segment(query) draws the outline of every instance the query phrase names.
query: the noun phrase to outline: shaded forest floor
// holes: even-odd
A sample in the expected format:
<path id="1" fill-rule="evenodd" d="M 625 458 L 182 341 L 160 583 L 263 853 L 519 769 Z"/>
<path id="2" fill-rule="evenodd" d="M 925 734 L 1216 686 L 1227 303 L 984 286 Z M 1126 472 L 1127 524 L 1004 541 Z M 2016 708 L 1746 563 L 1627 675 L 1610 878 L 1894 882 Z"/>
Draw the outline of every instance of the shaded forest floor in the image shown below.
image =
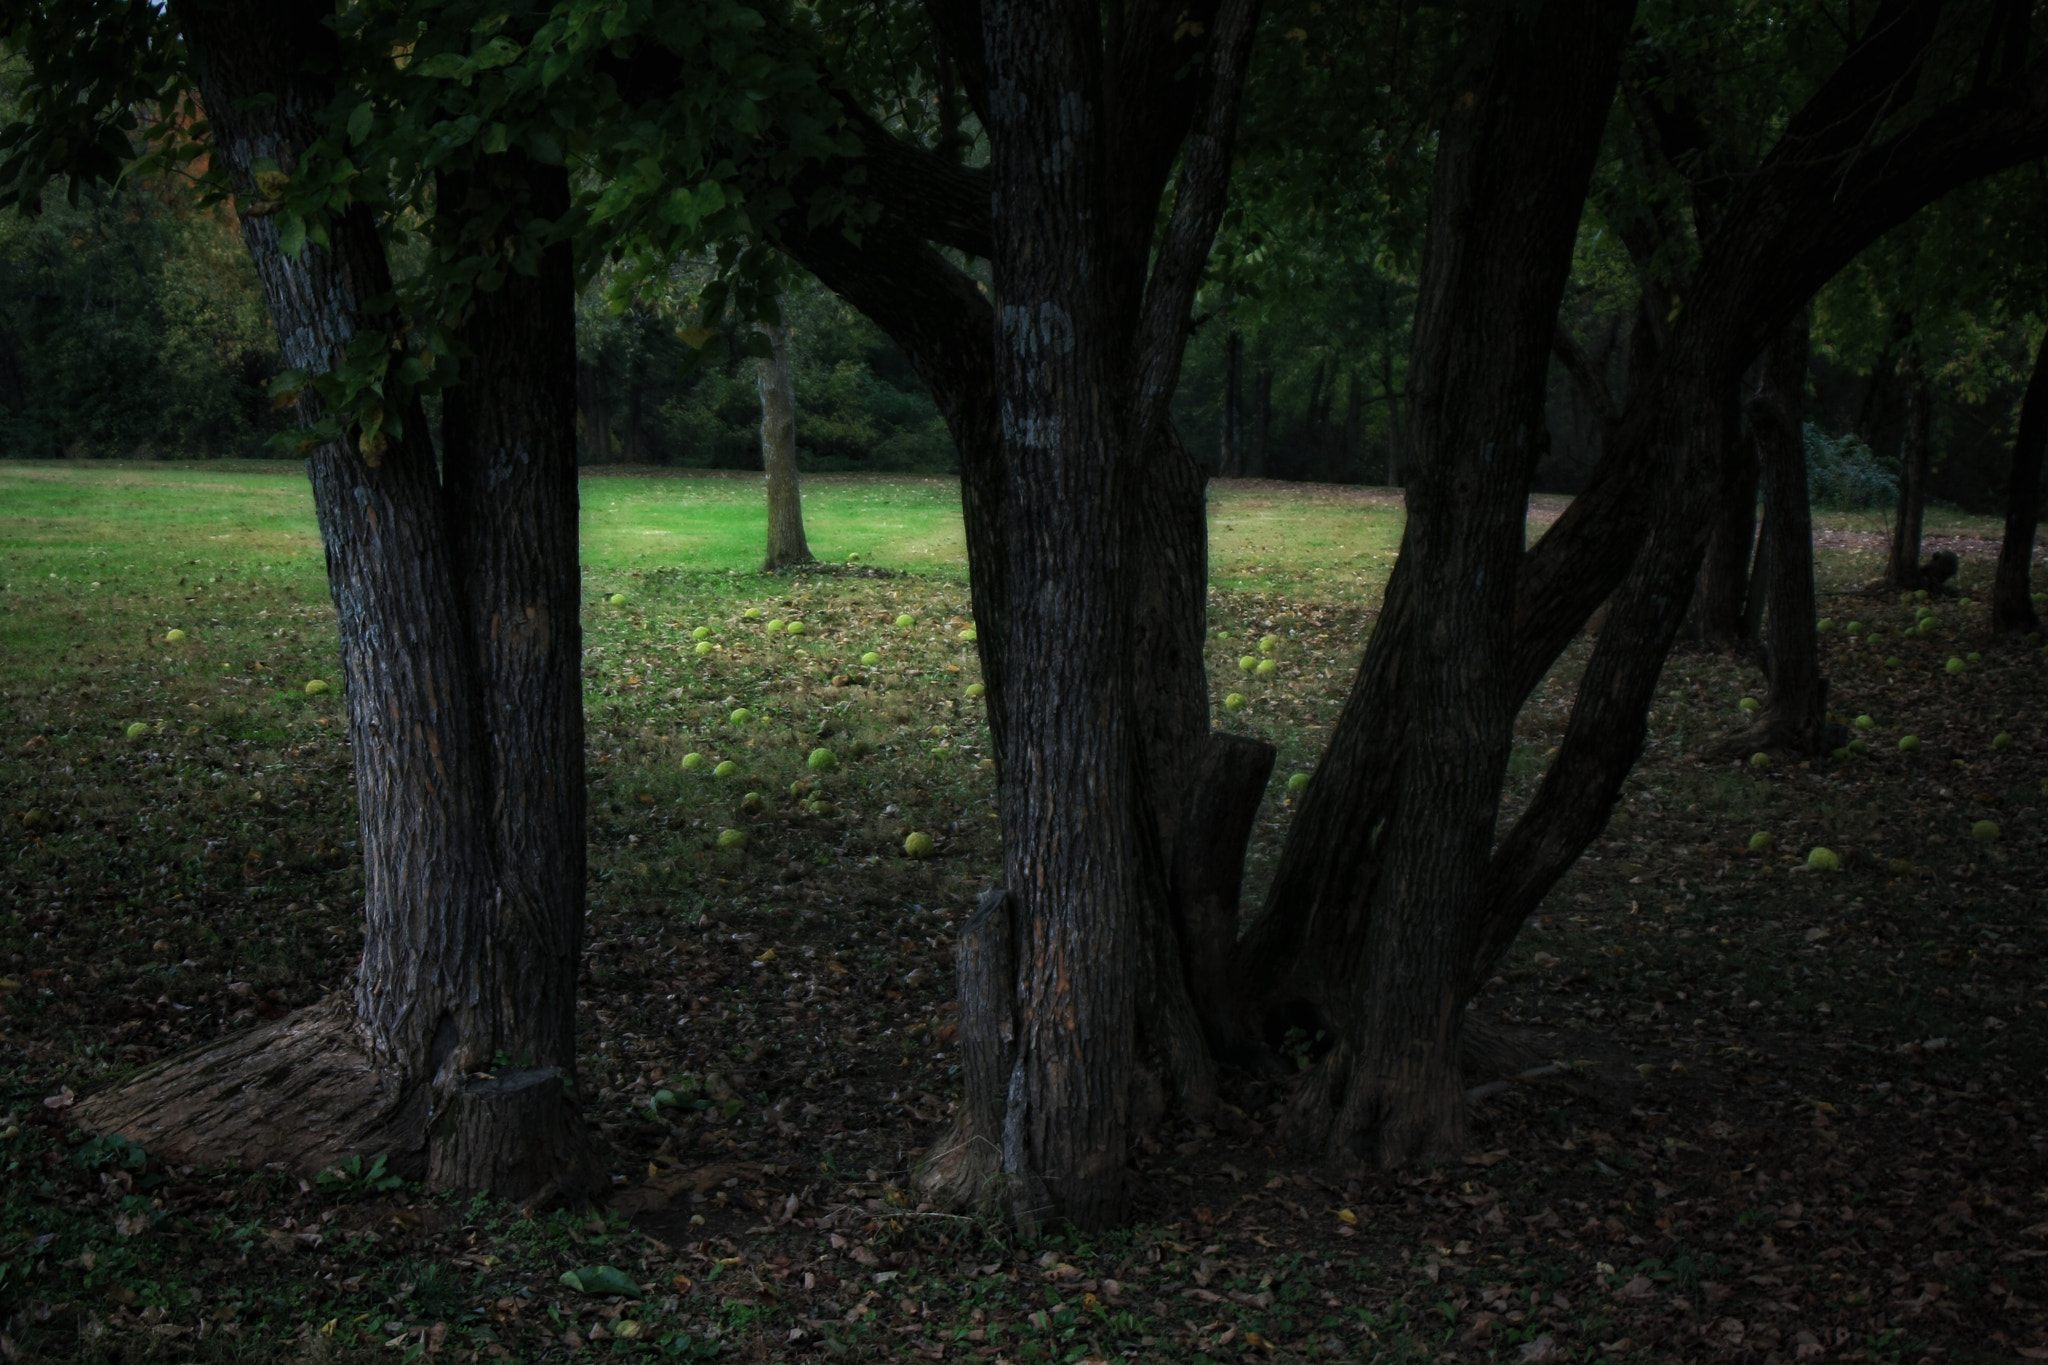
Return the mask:
<path id="1" fill-rule="evenodd" d="M 101 1080 L 345 988 L 360 931 L 342 703 L 303 684 L 339 676 L 311 528 L 263 488 L 119 543 L 56 510 L 0 517 L 0 712 L 0 1354 L 11 1360 L 559 1360 L 620 1353 L 671 1359 L 1725 1361 L 2048 1359 L 2048 931 L 2048 656 L 1987 637 L 1988 561 L 1972 560 L 1922 636 L 1915 606 L 1860 592 L 1880 561 L 1855 545 L 1822 550 L 1827 666 L 1842 717 L 1870 716 L 1864 756 L 1703 766 L 1693 750 L 1741 727 L 1753 665 L 1684 652 L 1667 669 L 1650 747 L 1607 833 L 1543 908 L 1475 1010 L 1557 1071 L 1478 1104 L 1468 1153 L 1442 1167 L 1360 1177 L 1292 1150 L 1276 1124 L 1290 1084 L 1236 1081 L 1212 1124 L 1168 1121 L 1135 1154 L 1140 1221 L 1120 1235 L 1019 1244 L 1001 1228 L 917 1207 L 907 1173 L 953 1104 L 950 933 L 998 864 L 965 588 L 955 575 L 898 573 L 887 535 L 859 543 L 862 563 L 785 577 L 651 568 L 640 554 L 597 552 L 587 576 L 592 878 L 582 1071 L 617 1186 L 606 1210 L 525 1218 L 491 1202 L 436 1199 L 380 1178 L 374 1154 L 323 1177 L 205 1170 L 71 1132 L 68 1099 Z M 1229 721 L 1282 749 L 1252 855 L 1255 898 L 1286 828 L 1285 776 L 1312 769 L 1370 624 L 1400 528 L 1397 505 L 1261 485 L 1218 495 L 1212 681 L 1251 700 Z M 1505 814 L 1532 792 L 1569 706 L 1575 654 L 1525 712 Z M 1237 666 L 1270 633 L 1281 670 L 1263 680 Z M 822 744 L 842 759 L 822 780 L 803 761 Z M 935 836 L 935 858 L 903 856 L 911 830 Z M 1838 854 L 1839 872 L 1805 871 L 1813 846 Z M 743 853 L 717 850 L 721 828 L 748 831 Z"/>

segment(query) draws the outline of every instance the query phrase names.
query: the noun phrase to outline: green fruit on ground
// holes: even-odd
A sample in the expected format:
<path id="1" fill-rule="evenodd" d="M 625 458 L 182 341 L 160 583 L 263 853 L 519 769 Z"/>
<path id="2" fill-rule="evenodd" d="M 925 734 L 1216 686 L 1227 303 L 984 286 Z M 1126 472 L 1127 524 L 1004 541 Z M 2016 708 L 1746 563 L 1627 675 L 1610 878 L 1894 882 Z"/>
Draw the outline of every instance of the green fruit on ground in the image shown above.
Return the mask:
<path id="1" fill-rule="evenodd" d="M 1738 701 L 1738 708 L 1745 713 L 1754 713 L 1760 710 L 1760 704 L 1755 698 L 1745 697 Z"/>
<path id="2" fill-rule="evenodd" d="M 782 634 L 787 628 L 785 622 L 778 618 L 769 620 L 765 628 L 766 632 L 770 634 Z"/>
<path id="3" fill-rule="evenodd" d="M 1255 669 L 1259 661 L 1256 656 L 1247 655 L 1239 657 L 1238 664 L 1241 671 L 1250 672 Z"/>
<path id="4" fill-rule="evenodd" d="M 793 798 L 800 799 L 808 796 L 814 789 L 814 784 L 808 780 L 798 779 L 792 783 L 789 789 L 790 794 Z"/>
<path id="5" fill-rule="evenodd" d="M 125 732 L 126 736 L 131 739 L 139 738 L 148 733 L 149 728 L 146 723 L 134 722 L 127 726 Z"/>
<path id="6" fill-rule="evenodd" d="M 1869 746 L 1867 742 L 1859 737 L 1851 740 L 1846 748 L 1849 753 L 1859 756 L 1867 754 Z"/>
<path id="7" fill-rule="evenodd" d="M 1913 596 L 1916 601 L 1923 602 L 1927 601 L 1929 597 L 1928 590 L 1914 590 Z"/>
<path id="8" fill-rule="evenodd" d="M 786 632 L 791 635 L 801 635 L 806 633 L 806 627 L 804 622 L 800 621 L 790 621 L 785 628 Z"/>
<path id="9" fill-rule="evenodd" d="M 1847 633 L 1852 636 L 1862 636 L 1866 631 L 1866 626 L 1861 621 L 1850 621 L 1846 628 Z"/>
<path id="10" fill-rule="evenodd" d="M 715 647 L 710 641 L 700 641 L 694 647 L 694 653 L 700 657 L 707 657 L 715 652 Z"/>
<path id="11" fill-rule="evenodd" d="M 1991 746 L 1996 750 L 2002 750 L 2010 748 L 2014 743 L 2014 737 L 2009 732 L 2002 732 L 1995 736 Z"/>
<path id="12" fill-rule="evenodd" d="M 1224 702 L 1226 710 L 1234 712 L 1242 709 L 1246 703 L 1246 698 L 1240 693 L 1232 692 L 1225 697 Z"/>
<path id="13" fill-rule="evenodd" d="M 741 802 L 742 808 L 750 814 L 757 813 L 765 807 L 765 801 L 760 792 L 750 791 L 744 795 Z"/>
<path id="14" fill-rule="evenodd" d="M 830 771 L 837 766 L 837 757 L 830 748 L 820 747 L 813 750 L 808 756 L 807 765 L 811 771 L 821 773 Z"/>
<path id="15" fill-rule="evenodd" d="M 700 625 L 691 631 L 691 639 L 698 641 L 703 641 L 709 639 L 713 633 L 709 627 Z"/>
<path id="16" fill-rule="evenodd" d="M 1215 638 L 1220 642 L 1227 642 L 1231 637 L 1229 631 L 1217 631 Z"/>
<path id="17" fill-rule="evenodd" d="M 325 681 L 320 679 L 315 679 L 307 682 L 304 687 L 304 692 L 308 695 L 322 695 L 330 690 L 329 684 Z"/>
<path id="18" fill-rule="evenodd" d="M 912 858 L 919 859 L 929 858 L 935 852 L 935 845 L 931 836 L 923 832 L 913 832 L 906 837 L 904 844 L 905 853 Z"/>
<path id="19" fill-rule="evenodd" d="M 1772 759 L 1768 753 L 1760 751 L 1753 754 L 1749 761 L 1750 765 L 1755 768 L 1766 768 L 1771 765 Z"/>
<path id="20" fill-rule="evenodd" d="M 1898 656 L 1893 655 L 1886 658 L 1884 662 L 1886 668 L 1896 668 L 1901 666 L 1901 661 Z"/>
<path id="21" fill-rule="evenodd" d="M 1946 662 L 1945 671 L 1951 675 L 1960 675 L 1966 673 L 1969 665 L 1961 657 L 1952 657 Z"/>
<path id="22" fill-rule="evenodd" d="M 1259 661 L 1254 671 L 1259 676 L 1270 676 L 1277 671 L 1277 663 L 1270 658 Z"/>
<path id="23" fill-rule="evenodd" d="M 1982 655 L 1978 652 L 1971 652 L 1965 656 L 1968 663 L 1972 665 L 1982 664 Z"/>
<path id="24" fill-rule="evenodd" d="M 717 837 L 717 845 L 719 849 L 727 851 L 743 850 L 747 845 L 748 837 L 744 831 L 730 828 L 721 829 Z"/>
<path id="25" fill-rule="evenodd" d="M 175 628 L 168 631 L 165 638 L 167 642 L 174 643 L 182 642 L 188 637 L 184 630 Z"/>
<path id="26" fill-rule="evenodd" d="M 1297 793 L 1307 788 L 1311 780 L 1310 774 L 1303 772 L 1296 772 L 1287 779 L 1287 790 L 1291 793 Z"/>
<path id="27" fill-rule="evenodd" d="M 742 614 L 742 618 L 748 620 L 757 620 L 761 618 L 763 613 L 759 607 L 747 607 Z"/>
<path id="28" fill-rule="evenodd" d="M 1834 619 L 1823 617 L 1816 624 L 1816 631 L 1823 634 L 1831 633 L 1837 628 Z"/>
<path id="29" fill-rule="evenodd" d="M 860 656 L 860 662 L 865 666 L 872 667 L 878 665 L 881 661 L 881 657 L 877 651 L 867 651 Z"/>
<path id="30" fill-rule="evenodd" d="M 1279 642 L 1278 637 L 1269 634 L 1261 638 L 1258 646 L 1260 653 L 1269 655 L 1273 653 Z"/>
<path id="31" fill-rule="evenodd" d="M 823 797 L 819 797 L 807 803 L 807 807 L 812 814 L 821 817 L 828 817 L 838 814 L 838 809 L 835 804 Z"/>
<path id="32" fill-rule="evenodd" d="M 611 606 L 621 606 L 625 605 L 627 599 L 623 593 L 613 593 L 608 600 Z"/>
<path id="33" fill-rule="evenodd" d="M 1753 834 L 1748 841 L 1748 846 L 1751 851 L 1756 852 L 1766 851 L 1773 847 L 1775 843 L 1774 835 L 1766 831 L 1760 831 Z"/>
<path id="34" fill-rule="evenodd" d="M 960 631 L 958 638 L 964 643 L 975 643 L 978 639 L 978 631 L 971 626 Z"/>
<path id="35" fill-rule="evenodd" d="M 968 684 L 965 693 L 968 697 L 978 699 L 985 695 L 985 685 L 979 682 Z"/>
<path id="36" fill-rule="evenodd" d="M 693 751 L 684 755 L 681 761 L 681 767 L 686 771 L 695 771 L 701 769 L 706 761 L 701 753 Z"/>
<path id="37" fill-rule="evenodd" d="M 900 614 L 895 618 L 895 625 L 899 628 L 910 628 L 914 623 L 914 618 L 910 615 L 906 613 Z"/>
<path id="38" fill-rule="evenodd" d="M 1875 723 L 1872 717 L 1867 714 L 1861 714 L 1855 718 L 1853 723 L 1856 728 L 1867 730 L 1874 728 Z"/>
<path id="39" fill-rule="evenodd" d="M 735 725 L 743 725 L 753 720 L 754 714 L 747 708 L 741 707 L 734 710 L 730 716 L 730 722 Z"/>
<path id="40" fill-rule="evenodd" d="M 2048 592 L 2036 592 L 2031 594 L 2031 599 L 2034 604 L 2039 605 L 2048 605 Z"/>
<path id="41" fill-rule="evenodd" d="M 1970 607 L 1973 603 L 1971 598 L 1964 597 L 1958 599 L 1957 605 L 1960 609 Z"/>
<path id="42" fill-rule="evenodd" d="M 1838 760 L 1845 760 L 1852 756 L 1852 751 L 1846 746 L 1834 748 L 1831 752 L 1832 757 Z"/>
<path id="43" fill-rule="evenodd" d="M 1918 737 L 1913 735 L 1905 735 L 1899 740 L 1897 746 L 1900 751 L 1909 753 L 1919 751 L 1921 743 Z"/>
<path id="44" fill-rule="evenodd" d="M 2000 828 L 1995 821 L 1988 820 L 1981 820 L 1972 825 L 1973 838 L 1981 842 L 1996 842 L 2000 837 Z"/>
<path id="45" fill-rule="evenodd" d="M 1822 872 L 1833 872 L 1840 870 L 1840 859 L 1834 852 L 1824 847 L 1816 847 L 1809 852 L 1806 862 L 1809 869 Z"/>
<path id="46" fill-rule="evenodd" d="M 737 764 L 731 760 L 724 760 L 717 764 L 713 771 L 715 777 L 724 778 L 734 775 L 737 771 Z"/>
<path id="47" fill-rule="evenodd" d="M 847 557 L 848 564 L 856 563 L 860 560 L 860 556 L 858 552 L 850 552 Z"/>

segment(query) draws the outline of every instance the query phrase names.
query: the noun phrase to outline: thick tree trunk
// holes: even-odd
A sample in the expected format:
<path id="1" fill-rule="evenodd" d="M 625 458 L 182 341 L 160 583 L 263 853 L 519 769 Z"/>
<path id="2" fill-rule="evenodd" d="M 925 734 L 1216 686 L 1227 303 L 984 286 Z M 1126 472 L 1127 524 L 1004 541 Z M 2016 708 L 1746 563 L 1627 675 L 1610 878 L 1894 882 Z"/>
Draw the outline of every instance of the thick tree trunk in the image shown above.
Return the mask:
<path id="1" fill-rule="evenodd" d="M 1993 629 L 2000 632 L 2025 633 L 2039 630 L 2040 622 L 2032 601 L 2032 563 L 2042 508 L 2042 477 L 2044 454 L 2048 454 L 2048 338 L 2039 348 L 2024 399 L 2007 485 L 2004 533 L 1996 570 L 1992 607 Z"/>
<path id="2" fill-rule="evenodd" d="M 1731 650 L 1756 640 L 1747 617 L 1751 566 L 1757 538 L 1757 510 L 1759 471 L 1756 443 L 1739 436 L 1728 441 L 1712 515 L 1711 530 L 1694 605 L 1694 617 L 1700 642 L 1712 650 Z"/>
<path id="3" fill-rule="evenodd" d="M 1899 366 L 1905 390 L 1905 418 L 1902 438 L 1898 497 L 1889 554 L 1888 578 L 1892 588 L 1914 591 L 1924 585 L 1920 555 L 1924 510 L 1930 473 L 1931 398 L 1918 340 L 1908 340 Z"/>
<path id="4" fill-rule="evenodd" d="M 1112 354 L 1102 258 L 1106 201 L 1099 17 L 1093 6 L 1071 3 L 1045 10 L 999 1 L 983 9 L 990 84 L 1007 93 L 992 110 L 994 292 L 999 312 L 995 372 L 1004 441 L 1008 610 L 1004 628 L 1011 657 L 1034 659 L 1034 686 L 1007 688 L 1001 802 L 1006 873 L 1016 925 L 1018 1047 L 1006 1096 L 1003 1146 L 1014 1215 L 1024 1229 L 1056 1217 L 1085 1229 L 1116 1226 L 1129 1210 L 1125 1155 L 1136 1011 L 1132 971 L 1144 870 L 1133 759 L 1139 749 L 1123 657 L 1132 617 L 1120 502 L 1134 452 L 1120 448 L 1118 415 L 1109 407 L 1123 357 Z"/>
<path id="5" fill-rule="evenodd" d="M 570 247 L 562 242 L 541 252 L 533 275 L 507 269 L 497 289 L 477 292 L 460 334 L 471 355 L 445 402 L 443 481 L 450 551 L 464 613 L 489 801 L 483 815 L 493 884 L 473 941 L 439 948 L 472 963 L 477 988 L 464 1013 L 449 1017 L 456 1034 L 435 1085 L 460 1097 L 435 1148 L 433 1180 L 451 1188 L 537 1191 L 553 1183 L 581 1191 L 599 1182 L 575 1098 L 575 990 L 585 918 L 585 764 L 575 430 L 575 282 Z M 567 171 L 534 163 L 515 151 L 461 182 L 483 201 L 464 226 L 467 237 L 503 238 L 528 219 L 559 220 L 570 208 Z M 441 212 L 454 207 L 458 181 L 444 180 Z"/>
<path id="6" fill-rule="evenodd" d="M 1304 993 L 1339 1041 L 1301 1100 L 1300 1119 L 1335 1152 L 1397 1163 L 1455 1146 L 1462 1131 L 1459 1055 L 1470 970 L 1477 949 L 1499 793 L 1520 698 L 1513 685 L 1517 570 L 1523 558 L 1527 491 L 1540 450 L 1545 383 L 1558 303 L 1595 150 L 1611 102 L 1629 6 L 1552 2 L 1534 13 L 1498 10 L 1490 58 L 1453 105 L 1439 150 L 1408 387 L 1409 516 L 1398 565 L 1347 711 L 1370 708 L 1369 726 L 1338 726 L 1348 745 L 1326 756 L 1294 830 L 1264 918 L 1247 945 L 1255 985 L 1276 1003 Z"/>
<path id="7" fill-rule="evenodd" d="M 1752 729 L 1730 741 L 1747 750 L 1787 749 L 1809 754 L 1830 752 L 1844 740 L 1827 719 L 1828 684 L 1820 670 L 1811 518 L 1802 427 L 1809 342 L 1806 315 L 1798 313 L 1765 353 L 1758 390 L 1746 409 L 1762 471 L 1767 570 L 1762 586 L 1767 598 L 1766 640 L 1769 687 L 1764 707 Z"/>
<path id="8" fill-rule="evenodd" d="M 1243 340 L 1241 332 L 1234 328 L 1227 334 L 1226 355 L 1220 436 L 1219 474 L 1224 477 L 1238 477 L 1243 473 L 1245 458 L 1245 427 L 1243 405 Z"/>
<path id="9" fill-rule="evenodd" d="M 518 1198 L 585 1195 L 599 1180 L 574 1098 L 573 999 L 582 906 L 582 758 L 575 536 L 573 286 L 560 250 L 481 306 L 468 416 L 452 432 L 447 496 L 416 404 L 394 443 L 322 446 L 308 461 L 340 626 L 364 853 L 366 942 L 352 1007 L 333 999 L 232 1043 L 165 1064 L 79 1106 L 79 1120 L 202 1160 L 280 1161 L 311 1171 L 350 1153 L 389 1153 L 395 1170 L 443 1187 Z M 319 128 L 334 44 L 319 7 L 192 3 L 175 10 L 189 42 L 205 56 L 202 85 L 216 146 L 240 195 L 254 192 L 253 162 L 267 156 L 288 170 Z M 391 289 L 382 243 L 365 208 L 331 224 L 332 249 L 309 245 L 294 259 L 278 250 L 275 218 L 244 214 L 242 222 L 288 366 L 319 372 L 336 363 L 358 327 L 363 302 Z M 560 171 L 539 174 L 532 204 L 567 206 Z"/>
<path id="10" fill-rule="evenodd" d="M 777 323 L 762 326 L 771 346 L 771 355 L 758 361 L 762 421 L 761 436 L 768 509 L 768 544 L 763 569 L 770 572 L 797 564 L 813 562 L 803 526 L 800 480 L 796 460 L 794 388 L 787 326 Z"/>

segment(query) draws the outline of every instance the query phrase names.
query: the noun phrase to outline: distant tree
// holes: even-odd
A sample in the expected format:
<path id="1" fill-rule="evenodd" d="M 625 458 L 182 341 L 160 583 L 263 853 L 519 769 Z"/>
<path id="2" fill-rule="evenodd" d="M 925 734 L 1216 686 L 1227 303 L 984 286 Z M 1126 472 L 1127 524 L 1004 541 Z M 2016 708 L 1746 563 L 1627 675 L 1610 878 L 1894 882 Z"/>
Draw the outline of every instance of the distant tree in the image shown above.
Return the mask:
<path id="1" fill-rule="evenodd" d="M 758 361 L 761 411 L 761 443 L 768 511 L 767 551 L 762 568 L 771 571 L 814 561 L 804 532 L 801 491 L 796 456 L 796 412 L 789 326 L 779 320 L 760 325 L 769 343 L 769 354 Z"/>

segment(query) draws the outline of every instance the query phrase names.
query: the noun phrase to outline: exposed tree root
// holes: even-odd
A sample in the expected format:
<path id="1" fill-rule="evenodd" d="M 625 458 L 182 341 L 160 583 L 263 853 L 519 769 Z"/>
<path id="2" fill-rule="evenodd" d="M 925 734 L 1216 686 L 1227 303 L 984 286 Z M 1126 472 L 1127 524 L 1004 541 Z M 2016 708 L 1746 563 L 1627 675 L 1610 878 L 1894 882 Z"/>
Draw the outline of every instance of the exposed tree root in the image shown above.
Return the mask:
<path id="1" fill-rule="evenodd" d="M 311 1175 L 350 1155 L 387 1154 L 391 1170 L 414 1179 L 426 1175 L 428 1095 L 424 1087 L 404 1087 L 370 1061 L 357 1036 L 347 998 L 338 993 L 273 1023 L 159 1062 L 82 1100 L 72 1112 L 80 1125 L 93 1132 L 118 1132 L 149 1149 L 207 1166 L 272 1167 Z"/>
<path id="2" fill-rule="evenodd" d="M 439 1188 L 489 1192 L 526 1203 L 581 1202 L 604 1185 L 576 1101 L 554 1068 L 455 1079 L 438 1104 L 434 1088 L 374 1064 L 361 1044 L 346 995 L 336 994 L 271 1024 L 162 1061 L 82 1100 L 72 1114 L 89 1132 L 117 1132 L 150 1150 L 203 1166 L 282 1169 L 311 1176 L 352 1156 L 385 1156 L 391 1172 Z"/>

